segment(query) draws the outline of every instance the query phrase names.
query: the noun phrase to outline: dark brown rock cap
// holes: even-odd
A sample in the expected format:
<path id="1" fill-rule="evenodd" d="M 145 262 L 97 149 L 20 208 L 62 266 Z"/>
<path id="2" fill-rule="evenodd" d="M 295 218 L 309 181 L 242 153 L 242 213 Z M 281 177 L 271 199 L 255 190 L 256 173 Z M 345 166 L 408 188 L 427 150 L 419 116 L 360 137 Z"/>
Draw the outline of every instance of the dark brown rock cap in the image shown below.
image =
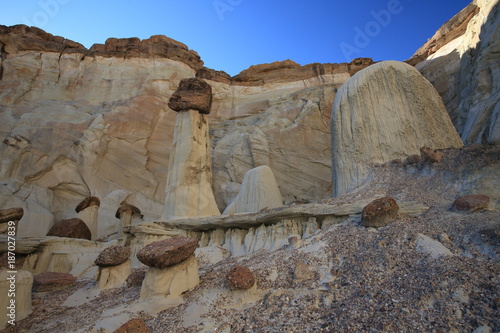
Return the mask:
<path id="1" fill-rule="evenodd" d="M 95 261 L 95 264 L 100 267 L 108 267 L 115 266 L 125 263 L 129 258 L 131 253 L 131 249 L 127 247 L 117 245 L 119 246 L 112 246 L 103 250 L 99 255 Z"/>
<path id="2" fill-rule="evenodd" d="M 172 110 L 179 112 L 181 111 L 196 110 L 203 114 L 209 114 L 212 103 L 212 89 L 210 85 L 202 79 L 196 78 L 189 78 L 181 80 L 178 88 L 169 100 L 168 105 Z"/>
<path id="3" fill-rule="evenodd" d="M 163 268 L 174 265 L 183 261 L 193 255 L 198 243 L 198 238 L 178 237 L 174 237 L 167 239 L 154 242 L 141 249 L 137 254 L 139 261 L 148 266 L 156 268 Z"/>
<path id="4" fill-rule="evenodd" d="M 47 291 L 51 291 L 64 289 L 74 284 L 77 279 L 72 274 L 66 273 L 46 272 L 35 275 L 33 279 L 33 291 L 40 291 L 38 292 Z"/>
<path id="5" fill-rule="evenodd" d="M 6 223 L 10 221 L 18 221 L 23 217 L 24 213 L 24 212 L 23 208 L 18 207 L 20 208 L 0 209 L 0 223 Z"/>
<path id="6" fill-rule="evenodd" d="M 385 226 L 394 220 L 395 220 L 399 212 L 399 206 L 393 198 L 389 197 L 385 197 L 373 201 L 363 208 L 362 213 L 362 225 L 366 227 L 381 227 Z"/>
<path id="7" fill-rule="evenodd" d="M 255 282 L 255 277 L 251 270 L 247 267 L 239 265 L 237 265 L 228 273 L 227 278 L 227 282 L 230 289 L 248 289 L 254 286 Z"/>
<path id="8" fill-rule="evenodd" d="M 482 209 L 486 209 L 488 206 L 490 201 L 490 197 L 486 195 L 479 195 L 468 195 L 461 197 L 457 198 L 453 203 L 452 210 L 460 212 L 467 212 L 471 213 Z"/>
<path id="9" fill-rule="evenodd" d="M 78 213 L 83 210 L 89 207 L 94 206 L 100 206 L 100 199 L 94 196 L 90 196 L 88 197 L 87 197 L 79 203 L 75 209 L 76 212 Z"/>
<path id="10" fill-rule="evenodd" d="M 91 240 L 91 232 L 87 225 L 86 225 L 84 221 L 78 218 L 73 218 L 69 219 L 65 219 L 58 222 L 51 228 L 47 234 L 47 236 L 65 237 L 72 238 Z"/>

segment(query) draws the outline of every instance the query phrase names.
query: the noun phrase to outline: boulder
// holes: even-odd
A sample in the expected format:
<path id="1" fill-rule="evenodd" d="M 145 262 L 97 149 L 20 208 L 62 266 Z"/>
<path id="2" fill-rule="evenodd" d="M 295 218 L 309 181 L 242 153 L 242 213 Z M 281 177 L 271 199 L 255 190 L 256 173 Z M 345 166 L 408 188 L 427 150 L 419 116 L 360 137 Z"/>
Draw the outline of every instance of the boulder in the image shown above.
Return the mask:
<path id="1" fill-rule="evenodd" d="M 275 208 L 283 205 L 283 200 L 277 183 L 271 168 L 267 166 L 262 166 L 249 170 L 245 175 L 239 191 L 236 197 L 222 214 L 248 213 L 257 212 L 266 208 Z"/>
<path id="2" fill-rule="evenodd" d="M 489 196 L 483 195 L 465 195 L 467 196 L 460 197 L 455 200 L 452 206 L 452 210 L 460 212 L 467 212 L 471 213 L 481 209 L 485 209 L 488 207 L 490 200 Z"/>
<path id="3" fill-rule="evenodd" d="M 129 276 L 126 279 L 126 283 L 128 288 L 134 287 L 141 286 L 144 280 L 147 271 L 147 267 L 143 267 L 139 268 L 133 269 Z"/>
<path id="4" fill-rule="evenodd" d="M 33 291 L 39 292 L 52 291 L 64 289 L 74 285 L 76 279 L 73 275 L 68 273 L 47 272 L 35 275 L 33 279 Z"/>
<path id="5" fill-rule="evenodd" d="M 178 112 L 181 111 L 196 110 L 203 114 L 209 114 L 212 103 L 212 89 L 210 85 L 202 79 L 196 78 L 188 78 L 180 81 L 177 91 L 173 94 L 168 103 L 168 106 L 173 110 Z"/>
<path id="6" fill-rule="evenodd" d="M 101 252 L 95 261 L 96 266 L 105 267 L 116 266 L 122 264 L 129 259 L 131 253 L 131 249 L 127 247 L 123 246 L 114 246 L 107 248 Z"/>
<path id="7" fill-rule="evenodd" d="M 190 257 L 196 249 L 198 244 L 198 238 L 178 237 L 174 237 L 167 239 L 154 242 L 141 249 L 137 254 L 139 261 L 148 266 L 156 268 L 163 268 L 177 264 Z"/>
<path id="8" fill-rule="evenodd" d="M 443 157 L 443 154 L 432 149 L 427 147 L 423 147 L 420 149 L 421 157 L 421 161 L 424 162 L 436 163 L 440 162 Z"/>
<path id="9" fill-rule="evenodd" d="M 70 219 L 65 219 L 58 222 L 51 228 L 47 234 L 47 236 L 52 236 L 83 239 L 91 240 L 91 232 L 87 225 L 86 225 L 84 221 L 78 218 L 72 218 Z"/>
<path id="10" fill-rule="evenodd" d="M 347 81 L 339 90 L 336 96 L 331 116 L 332 156 L 334 195 L 341 195 L 349 192 L 360 185 L 369 178 L 372 166 L 376 164 L 382 164 L 397 159 L 403 160 L 412 155 L 420 153 L 420 147 L 432 147 L 436 149 L 463 146 L 437 91 L 416 69 L 405 63 L 394 61 L 387 61 L 372 65 L 360 71 Z"/>
<path id="11" fill-rule="evenodd" d="M 9 209 L 0 209 L 0 223 L 6 223 L 10 221 L 20 221 L 24 214 L 24 212 L 23 208 L 11 208 Z"/>
<path id="12" fill-rule="evenodd" d="M 255 278 L 253 273 L 248 267 L 237 265 L 228 273 L 227 278 L 227 282 L 230 289 L 248 289 L 254 286 L 255 282 Z"/>
<path id="13" fill-rule="evenodd" d="M 363 208 L 362 213 L 362 225 L 366 227 L 381 227 L 385 226 L 391 222 L 396 219 L 399 211 L 399 206 L 393 198 L 388 197 L 384 197 L 373 201 Z"/>
<path id="14" fill-rule="evenodd" d="M 140 319 L 132 319 L 118 328 L 118 329 L 113 332 L 115 333 L 148 333 L 150 332 L 145 323 Z"/>

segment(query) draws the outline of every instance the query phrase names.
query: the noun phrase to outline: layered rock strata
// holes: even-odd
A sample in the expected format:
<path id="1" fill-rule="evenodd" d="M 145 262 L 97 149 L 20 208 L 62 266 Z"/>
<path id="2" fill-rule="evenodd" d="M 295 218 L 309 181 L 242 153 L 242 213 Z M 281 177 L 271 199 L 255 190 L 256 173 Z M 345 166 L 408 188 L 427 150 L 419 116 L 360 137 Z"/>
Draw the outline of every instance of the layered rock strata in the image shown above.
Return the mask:
<path id="1" fill-rule="evenodd" d="M 371 168 L 376 164 L 380 164 L 397 159 L 403 159 L 420 152 L 420 148 L 424 146 L 435 148 L 462 147 L 462 143 L 436 90 L 416 69 L 407 64 L 394 61 L 388 61 L 375 64 L 359 72 L 341 87 L 336 96 L 331 117 L 331 128 L 333 156 L 332 166 L 333 172 L 334 195 L 341 195 L 347 193 L 362 184 L 369 177 Z"/>

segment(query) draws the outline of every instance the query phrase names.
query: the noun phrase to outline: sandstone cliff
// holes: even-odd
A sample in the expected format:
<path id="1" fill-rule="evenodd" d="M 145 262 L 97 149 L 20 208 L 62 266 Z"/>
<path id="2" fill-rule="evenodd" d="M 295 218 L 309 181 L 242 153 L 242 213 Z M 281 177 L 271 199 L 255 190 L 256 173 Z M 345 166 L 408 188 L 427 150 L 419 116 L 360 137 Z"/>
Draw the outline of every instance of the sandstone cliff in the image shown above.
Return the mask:
<path id="1" fill-rule="evenodd" d="M 4 144 L 0 146 L 0 178 L 3 183 L 0 201 L 1 207 L 24 207 L 26 212 L 20 227 L 20 235 L 42 236 L 59 219 L 75 217 L 74 209 L 85 197 L 94 196 L 102 200 L 98 212 L 98 238 L 116 237 L 120 223 L 114 214 L 122 204 L 138 207 L 143 213 L 143 220 L 154 220 L 161 216 L 164 204 L 168 162 L 173 135 L 175 115 L 166 104 L 182 79 L 196 76 L 205 79 L 213 88 L 212 114 L 207 118 L 210 124 L 214 191 L 219 209 L 224 210 L 237 194 L 245 173 L 256 166 L 268 165 L 272 168 L 286 202 L 328 198 L 331 192 L 331 150 L 329 146 L 329 117 L 336 89 L 358 70 L 372 63 L 371 59 L 360 59 L 348 64 L 315 64 L 301 66 L 290 61 L 254 66 L 233 78 L 224 73 L 204 68 L 198 55 L 183 44 L 163 36 L 154 36 L 146 40 L 109 38 L 104 45 L 95 45 L 88 50 L 80 44 L 45 32 L 39 29 L 22 26 L 7 27 L 0 26 L 0 106 L 2 113 L 0 136 Z"/>
<path id="2" fill-rule="evenodd" d="M 417 69 L 433 84 L 441 95 L 454 124 L 462 138 L 465 144 L 476 143 L 483 143 L 500 144 L 500 139 L 500 78 L 500 70 L 498 64 L 498 54 L 500 50 L 500 30 L 499 26 L 500 18 L 498 1 L 492 0 L 476 0 L 447 23 L 419 50 L 409 62 L 416 65 Z"/>

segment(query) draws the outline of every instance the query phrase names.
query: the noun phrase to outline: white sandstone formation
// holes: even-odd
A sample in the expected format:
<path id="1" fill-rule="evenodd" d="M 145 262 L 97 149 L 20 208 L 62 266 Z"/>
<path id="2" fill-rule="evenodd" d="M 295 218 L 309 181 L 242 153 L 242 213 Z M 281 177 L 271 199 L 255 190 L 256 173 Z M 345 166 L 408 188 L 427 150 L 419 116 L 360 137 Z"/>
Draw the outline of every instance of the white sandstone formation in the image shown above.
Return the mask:
<path id="1" fill-rule="evenodd" d="M 115 266 L 105 267 L 99 267 L 96 279 L 100 290 L 120 287 L 124 285 L 128 276 L 131 274 L 132 270 L 131 266 L 131 262 L 132 261 L 128 260 L 123 263 L 119 265 Z"/>
<path id="2" fill-rule="evenodd" d="M 11 273 L 5 268 L 0 268 L 0 275 L 0 301 L 0 329 L 4 328 L 10 320 L 17 322 L 29 316 L 32 312 L 32 293 L 31 293 L 33 282 L 33 274 L 25 270 L 19 270 L 15 273 Z M 11 304 L 11 299 L 15 300 L 14 308 L 12 311 L 8 308 Z M 8 290 L 14 290 L 14 297 L 8 296 L 13 293 Z M 12 314 L 14 316 L 8 316 Z M 11 286 L 12 283 L 14 287 Z"/>
<path id="3" fill-rule="evenodd" d="M 91 233 L 91 240 L 96 240 L 98 237 L 98 212 L 100 204 L 100 200 L 95 197 L 86 197 L 75 209 L 78 214 L 78 218 L 85 222 Z"/>
<path id="4" fill-rule="evenodd" d="M 156 268 L 150 267 L 147 272 L 141 288 L 140 300 L 143 301 L 152 297 L 158 296 L 163 297 L 169 296 L 176 297 L 198 285 L 199 282 L 198 263 L 194 255 L 175 265 L 164 268 Z"/>
<path id="5" fill-rule="evenodd" d="M 191 217 L 221 215 L 216 203 L 212 189 L 212 181 L 208 125 L 205 116 L 196 110 L 177 112 L 175 128 L 168 170 L 164 215 L 161 218 L 167 220 L 180 217 Z"/>
<path id="6" fill-rule="evenodd" d="M 283 205 L 283 201 L 280 190 L 273 173 L 269 166 L 264 165 L 253 169 L 247 172 L 245 175 L 238 194 L 231 204 L 226 209 L 223 214 L 248 213 L 257 212 L 266 208 L 275 208 Z"/>
<path id="7" fill-rule="evenodd" d="M 435 86 L 442 98 L 457 130 L 465 144 L 479 143 L 500 144 L 500 77 L 500 68 L 498 64 L 498 54 L 500 50 L 500 12 L 498 0 L 476 0 L 439 29 L 433 38 L 418 50 L 413 58 L 425 55 L 421 62 L 416 64 L 416 68 Z"/>
<path id="8" fill-rule="evenodd" d="M 395 159 L 404 159 L 410 155 L 419 154 L 420 148 L 425 146 L 437 149 L 452 147 L 461 147 L 462 143 L 447 113 L 440 97 L 433 86 L 413 67 L 401 62 L 388 61 L 375 64 L 359 72 L 346 82 L 338 92 L 334 104 L 331 119 L 331 127 L 333 158 L 332 164 L 334 192 L 335 196 L 345 194 L 362 184 L 369 176 L 372 165 L 388 162 Z"/>

